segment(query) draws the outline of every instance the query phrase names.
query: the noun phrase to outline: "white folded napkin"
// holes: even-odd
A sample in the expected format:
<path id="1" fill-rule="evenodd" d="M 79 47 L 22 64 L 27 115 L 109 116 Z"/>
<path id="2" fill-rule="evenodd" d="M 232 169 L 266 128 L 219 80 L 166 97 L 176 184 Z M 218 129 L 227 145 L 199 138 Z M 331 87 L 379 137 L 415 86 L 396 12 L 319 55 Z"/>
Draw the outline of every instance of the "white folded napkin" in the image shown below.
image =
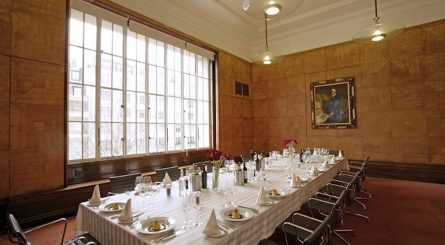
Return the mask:
<path id="1" fill-rule="evenodd" d="M 338 158 L 343 158 L 342 152 L 343 151 L 339 150 Z"/>
<path id="2" fill-rule="evenodd" d="M 292 176 L 291 182 L 290 183 L 290 187 L 295 188 L 297 188 L 300 183 L 301 183 L 301 179 L 293 173 Z"/>
<path id="3" fill-rule="evenodd" d="M 335 156 L 331 156 L 333 157 L 330 159 L 330 164 L 335 164 Z"/>
<path id="4" fill-rule="evenodd" d="M 99 185 L 96 185 L 94 188 L 94 190 L 90 199 L 89 202 L 90 205 L 100 205 L 101 203 L 101 199 Z"/>
<path id="5" fill-rule="evenodd" d="M 322 165 L 322 167 L 326 169 L 329 168 L 329 164 L 327 160 L 325 160 Z"/>
<path id="6" fill-rule="evenodd" d="M 163 184 L 165 185 L 173 183 L 172 182 L 170 177 L 167 171 L 165 174 L 164 180 L 163 178 Z"/>
<path id="7" fill-rule="evenodd" d="M 269 203 L 269 200 L 265 191 L 264 186 L 261 186 L 260 191 L 259 189 L 258 195 L 256 200 L 256 204 L 261 205 L 263 205 Z"/>
<path id="8" fill-rule="evenodd" d="M 317 176 L 319 171 L 318 170 L 315 166 L 312 166 L 310 170 L 310 175 L 313 176 Z"/>
<path id="9" fill-rule="evenodd" d="M 205 227 L 202 231 L 202 233 L 209 236 L 213 236 L 219 234 L 221 230 L 221 228 L 218 224 L 215 213 L 215 210 L 213 209 L 210 215 L 207 223 Z"/>
<path id="10" fill-rule="evenodd" d="M 127 222 L 132 220 L 132 215 L 133 217 L 132 210 L 131 198 L 129 199 L 128 199 L 121 213 L 118 218 L 120 222 Z"/>

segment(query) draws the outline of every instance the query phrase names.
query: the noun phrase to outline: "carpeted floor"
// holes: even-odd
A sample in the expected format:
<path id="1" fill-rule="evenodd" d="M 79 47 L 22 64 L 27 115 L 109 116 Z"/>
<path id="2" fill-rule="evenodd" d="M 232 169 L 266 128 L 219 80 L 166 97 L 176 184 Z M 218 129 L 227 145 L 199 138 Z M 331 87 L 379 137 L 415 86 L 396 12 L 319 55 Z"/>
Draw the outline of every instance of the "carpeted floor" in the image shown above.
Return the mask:
<path id="1" fill-rule="evenodd" d="M 383 244 L 387 245 L 394 244 L 438 245 L 445 244 L 445 185 L 397 180 L 374 178 L 368 177 L 365 182 L 365 188 L 372 193 L 372 198 L 367 202 L 367 210 L 363 210 L 359 205 L 353 204 L 348 208 L 352 211 L 364 214 L 371 218 L 371 224 L 367 224 L 365 220 L 352 216 L 346 216 L 344 223 L 343 228 L 351 228 L 355 229 L 355 236 L 348 234 L 344 234 L 344 238 L 353 244 L 368 245 Z M 34 245 L 45 244 L 58 244 L 59 235 L 61 231 L 61 226 L 56 226 L 40 232 L 36 232 L 28 237 Z M 75 217 L 70 217 L 67 232 L 67 238 L 72 238 L 74 233 L 74 225 Z M 5 234 L 0 237 L 0 245 L 7 244 L 11 244 Z M 344 244 L 339 240 L 334 238 L 334 244 Z"/>

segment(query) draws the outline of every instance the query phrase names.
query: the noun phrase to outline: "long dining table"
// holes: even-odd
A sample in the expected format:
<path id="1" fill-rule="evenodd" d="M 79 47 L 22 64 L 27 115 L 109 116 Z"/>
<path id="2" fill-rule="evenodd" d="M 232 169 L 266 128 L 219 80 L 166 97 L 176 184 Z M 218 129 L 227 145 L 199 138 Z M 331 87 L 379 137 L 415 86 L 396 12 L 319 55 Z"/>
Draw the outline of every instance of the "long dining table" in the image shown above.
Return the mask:
<path id="1" fill-rule="evenodd" d="M 330 181 L 342 169 L 348 168 L 348 159 L 342 159 L 337 161 L 327 169 L 297 188 L 291 188 L 288 179 L 290 171 L 303 178 L 309 175 L 307 168 L 287 168 L 278 166 L 266 168 L 266 180 L 257 181 L 253 183 L 248 183 L 237 187 L 233 200 L 237 205 L 251 207 L 257 209 L 258 213 L 248 220 L 241 222 L 232 222 L 225 220 L 221 212 L 227 199 L 224 195 L 224 191 L 215 191 L 211 189 L 201 189 L 201 208 L 196 216 L 196 210 L 192 209 L 191 215 L 192 219 L 198 218 L 203 225 L 190 228 L 180 235 L 164 242 L 164 244 L 256 244 L 261 240 L 272 235 L 276 227 L 301 206 L 311 196 Z M 115 214 L 103 212 L 96 207 L 90 207 L 86 201 L 79 205 L 75 229 L 77 234 L 88 232 L 104 245 L 131 245 L 148 244 L 161 235 L 148 235 L 139 233 L 135 228 L 135 224 L 119 224 Z M 182 222 L 185 216 L 181 209 L 181 199 L 177 182 L 173 182 L 171 195 L 167 196 L 164 188 L 151 200 L 133 193 L 125 193 L 112 196 L 106 201 L 127 201 L 130 197 L 132 201 L 132 210 L 136 212 L 143 209 L 151 201 L 156 209 L 147 211 L 138 218 L 142 220 L 150 217 L 170 217 L 176 221 L 176 230 L 182 229 Z M 227 224 L 226 228 L 227 234 L 219 238 L 214 238 L 204 235 L 202 231 L 213 209 L 214 209 L 218 220 Z M 266 189 L 279 189 L 288 194 L 276 200 L 273 205 L 267 206 L 256 205 L 256 198 L 262 185 Z M 211 182 L 211 175 L 208 180 Z"/>

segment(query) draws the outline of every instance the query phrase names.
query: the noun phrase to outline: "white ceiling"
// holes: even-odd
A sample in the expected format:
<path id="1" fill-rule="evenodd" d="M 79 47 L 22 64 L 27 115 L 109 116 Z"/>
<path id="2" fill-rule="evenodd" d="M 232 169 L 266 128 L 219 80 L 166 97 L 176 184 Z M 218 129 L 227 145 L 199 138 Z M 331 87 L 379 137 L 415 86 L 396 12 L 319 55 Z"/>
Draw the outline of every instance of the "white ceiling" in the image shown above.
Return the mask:
<path id="1" fill-rule="evenodd" d="M 241 7 L 242 0 L 112 0 L 112 1 L 212 45 L 249 61 L 253 61 L 264 49 L 265 43 L 264 20 L 252 17 L 244 12 Z M 305 0 L 301 6 L 291 14 L 273 19 L 268 24 L 269 45 L 272 52 L 281 55 L 289 54 L 351 40 L 353 34 L 357 31 L 372 24 L 374 15 L 374 0 Z M 378 5 L 379 16 L 383 22 L 401 23 L 408 27 L 445 18 L 445 0 L 379 0 Z"/>

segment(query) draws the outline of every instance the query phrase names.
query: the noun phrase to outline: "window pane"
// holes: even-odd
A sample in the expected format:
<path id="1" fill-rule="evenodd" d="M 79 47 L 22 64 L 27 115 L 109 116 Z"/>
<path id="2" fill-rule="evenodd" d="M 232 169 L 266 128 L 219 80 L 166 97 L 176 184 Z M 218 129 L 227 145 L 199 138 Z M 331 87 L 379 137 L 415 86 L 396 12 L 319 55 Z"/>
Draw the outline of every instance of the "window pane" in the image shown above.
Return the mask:
<path id="1" fill-rule="evenodd" d="M 89 158 L 95 158 L 96 150 L 96 134 L 95 123 L 84 123 L 83 128 L 83 157 L 84 159 Z"/>
<path id="2" fill-rule="evenodd" d="M 123 67 L 122 58 L 115 56 L 113 56 L 113 88 L 122 89 L 123 75 Z"/>
<path id="3" fill-rule="evenodd" d="M 167 68 L 173 70 L 174 68 L 175 61 L 174 58 L 175 57 L 174 50 L 174 46 L 173 46 L 169 44 L 167 46 Z"/>
<path id="4" fill-rule="evenodd" d="M 165 94 L 165 72 L 164 68 L 162 68 L 158 67 L 157 70 L 157 94 Z"/>
<path id="5" fill-rule="evenodd" d="M 175 75 L 174 71 L 170 70 L 167 70 L 167 95 L 173 96 L 175 93 Z"/>
<path id="6" fill-rule="evenodd" d="M 197 89 L 198 87 L 197 97 L 199 100 L 203 100 L 204 93 L 203 92 L 203 82 L 202 78 L 198 77 L 197 78 Z"/>
<path id="7" fill-rule="evenodd" d="M 69 92 L 68 99 L 69 97 L 68 108 L 68 113 L 69 121 L 81 121 L 82 115 L 82 85 L 74 84 L 69 84 L 69 88 L 68 94 Z"/>
<path id="8" fill-rule="evenodd" d="M 83 57 L 82 48 L 74 47 L 75 46 L 70 46 L 70 52 L 69 54 L 70 58 L 69 79 L 71 83 L 82 83 L 82 73 Z"/>
<path id="9" fill-rule="evenodd" d="M 199 142 L 198 147 L 201 148 L 205 148 L 209 147 L 209 126 L 207 125 L 199 125 Z"/>
<path id="10" fill-rule="evenodd" d="M 197 74 L 196 73 L 195 66 L 196 68 L 196 55 L 194 53 L 190 53 L 189 63 L 190 67 L 189 73 L 193 75 Z"/>
<path id="11" fill-rule="evenodd" d="M 149 127 L 149 151 L 150 153 L 157 152 L 157 145 L 156 143 L 157 139 L 156 128 L 156 124 L 150 124 Z"/>
<path id="12" fill-rule="evenodd" d="M 110 54 L 112 50 L 112 25 L 110 22 L 103 20 L 102 19 L 101 36 L 101 49 L 102 51 L 107 53 Z"/>
<path id="13" fill-rule="evenodd" d="M 113 114 L 112 119 L 113 117 L 113 122 L 122 122 L 123 120 L 123 111 L 122 104 L 123 106 L 122 95 L 122 91 L 119 91 L 113 90 L 113 101 L 112 105 L 113 109 Z"/>
<path id="14" fill-rule="evenodd" d="M 149 98 L 149 122 L 153 123 L 156 122 L 156 103 L 157 101 L 156 96 L 152 95 L 150 95 Z"/>
<path id="15" fill-rule="evenodd" d="M 149 64 L 156 64 L 157 56 L 156 52 L 157 48 L 156 44 L 156 40 L 150 38 L 149 41 L 148 48 L 148 52 Z"/>
<path id="16" fill-rule="evenodd" d="M 126 112 L 127 116 L 126 118 L 127 122 L 136 122 L 136 114 L 135 116 L 136 110 L 136 93 L 134 92 L 127 92 L 126 95 L 126 108 L 127 108 Z"/>
<path id="17" fill-rule="evenodd" d="M 190 52 L 184 50 L 183 53 L 184 53 L 183 58 L 183 69 L 184 73 L 190 73 L 189 63 L 190 61 L 189 56 Z"/>
<path id="18" fill-rule="evenodd" d="M 137 65 L 137 91 L 141 92 L 145 92 L 145 63 L 142 63 L 138 62 Z"/>
<path id="19" fill-rule="evenodd" d="M 88 121 L 93 122 L 95 121 L 96 113 L 96 88 L 92 86 L 84 86 L 83 100 L 83 117 L 84 121 Z"/>
<path id="20" fill-rule="evenodd" d="M 145 124 L 143 123 L 138 123 L 137 126 L 137 153 L 139 154 L 146 153 L 146 133 Z"/>
<path id="21" fill-rule="evenodd" d="M 100 152 L 101 157 L 107 157 L 111 156 L 111 123 L 101 123 L 100 130 Z"/>
<path id="22" fill-rule="evenodd" d="M 202 56 L 198 56 L 197 59 L 197 74 L 198 76 L 202 76 L 203 74 L 203 60 Z"/>
<path id="23" fill-rule="evenodd" d="M 167 114 L 168 112 L 167 121 L 169 123 L 174 123 L 175 116 L 175 101 L 174 97 L 168 97 L 167 106 Z"/>
<path id="24" fill-rule="evenodd" d="M 196 77 L 194 76 L 190 76 L 189 85 L 190 86 L 189 91 L 189 98 L 191 98 L 195 99 L 196 97 Z"/>
<path id="25" fill-rule="evenodd" d="M 145 62 L 145 54 L 146 56 L 145 49 L 145 36 L 138 34 L 137 35 L 137 61 L 144 62 Z"/>
<path id="26" fill-rule="evenodd" d="M 165 140 L 166 142 L 165 133 L 165 126 L 162 124 L 158 124 L 157 127 L 157 143 L 158 151 L 160 152 L 165 151 Z"/>
<path id="27" fill-rule="evenodd" d="M 127 129 L 126 133 L 127 141 L 126 140 L 127 148 L 127 154 L 135 154 L 137 153 L 136 140 L 136 124 L 134 123 L 127 123 Z"/>
<path id="28" fill-rule="evenodd" d="M 137 93 L 137 113 L 137 122 L 144 122 L 146 121 L 145 116 L 145 98 L 145 94 L 143 93 Z"/>
<path id="29" fill-rule="evenodd" d="M 156 78 L 157 74 L 156 71 L 156 67 L 151 65 L 149 67 L 149 93 L 155 94 L 156 92 Z"/>
<path id="30" fill-rule="evenodd" d="M 102 53 L 101 60 L 101 86 L 106 87 L 111 87 L 111 78 L 112 74 L 111 70 L 112 68 L 111 55 L 103 54 Z"/>
<path id="31" fill-rule="evenodd" d="M 82 157 L 82 149 L 81 128 L 81 123 L 76 123 L 70 122 L 68 127 L 69 135 L 69 160 L 81 159 Z"/>
<path id="32" fill-rule="evenodd" d="M 79 11 L 72 9 L 71 10 L 70 23 L 69 32 L 70 30 L 70 35 L 69 40 L 70 38 L 70 44 L 76 45 L 79 46 L 83 46 L 82 39 L 83 41 L 83 13 Z"/>
<path id="33" fill-rule="evenodd" d="M 137 60 L 136 59 L 136 33 L 131 31 L 127 29 L 127 59 Z"/>
<path id="34" fill-rule="evenodd" d="M 190 125 L 186 124 L 184 125 L 184 129 L 185 143 L 184 148 L 189 149 L 195 149 L 196 147 L 196 125 Z"/>
<path id="35" fill-rule="evenodd" d="M 203 79 L 202 94 L 203 92 L 203 100 L 208 101 L 209 101 L 209 80 L 205 79 Z"/>
<path id="36" fill-rule="evenodd" d="M 204 102 L 203 105 L 203 123 L 206 124 L 210 124 L 210 117 L 209 112 L 210 114 L 209 102 Z"/>
<path id="37" fill-rule="evenodd" d="M 165 111 L 164 106 L 165 100 L 163 96 L 157 96 L 157 122 L 160 123 L 164 122 L 165 120 Z"/>
<path id="38" fill-rule="evenodd" d="M 181 54 L 182 56 L 181 49 L 176 47 L 175 47 L 175 70 L 177 71 L 181 71 Z"/>
<path id="39" fill-rule="evenodd" d="M 113 24 L 113 41 L 112 39 L 113 45 L 113 54 L 116 55 L 121 56 L 124 54 L 122 53 L 123 47 L 123 27 L 115 24 Z"/>
<path id="40" fill-rule="evenodd" d="M 179 72 L 175 72 L 175 96 L 180 97 L 181 95 L 181 89 L 182 91 L 181 84 L 181 73 Z"/>
<path id="41" fill-rule="evenodd" d="M 157 65 L 160 66 L 164 66 L 164 44 L 163 42 L 157 41 L 157 54 L 156 52 L 157 60 Z"/>
<path id="42" fill-rule="evenodd" d="M 190 90 L 190 84 L 189 79 L 190 81 L 190 76 L 185 74 L 184 75 L 184 84 L 183 88 L 184 92 L 183 94 L 184 98 L 190 98 L 190 93 L 189 88 Z"/>
<path id="43" fill-rule="evenodd" d="M 96 17 L 86 14 L 85 15 L 85 35 L 84 46 L 89 49 L 94 50 L 96 50 L 96 33 L 97 29 L 96 24 Z"/>
<path id="44" fill-rule="evenodd" d="M 121 123 L 113 123 L 112 142 L 112 148 L 113 156 L 121 156 L 123 153 L 123 140 L 122 142 L 123 136 L 123 124 Z"/>
<path id="45" fill-rule="evenodd" d="M 175 127 L 175 150 L 182 150 L 183 148 L 182 146 L 183 142 L 183 138 L 182 129 L 180 124 L 176 124 Z"/>
<path id="46" fill-rule="evenodd" d="M 91 51 L 86 49 L 84 51 L 84 76 L 83 74 L 84 79 L 84 83 L 90 85 L 96 85 L 96 55 L 95 51 Z"/>
<path id="47" fill-rule="evenodd" d="M 199 124 L 203 124 L 204 122 L 204 111 L 203 113 L 204 102 L 200 101 L 198 101 L 197 114 L 197 123 Z"/>
<path id="48" fill-rule="evenodd" d="M 191 100 L 184 100 L 184 111 L 185 109 L 184 122 L 187 123 L 196 123 L 196 105 L 195 101 Z"/>
<path id="49" fill-rule="evenodd" d="M 136 67 L 136 63 L 135 61 L 127 60 L 127 72 L 126 70 L 127 75 L 127 79 L 126 84 L 127 90 L 135 91 L 136 89 L 136 72 L 137 74 Z"/>
<path id="50" fill-rule="evenodd" d="M 112 116 L 111 109 L 111 90 L 107 89 L 101 89 L 101 102 L 100 106 L 101 108 L 100 113 L 101 113 L 100 117 L 102 122 L 111 122 L 111 114 Z"/>
<path id="51" fill-rule="evenodd" d="M 182 117 L 183 113 L 182 106 L 182 99 L 180 98 L 175 98 L 175 123 L 182 123 Z"/>

